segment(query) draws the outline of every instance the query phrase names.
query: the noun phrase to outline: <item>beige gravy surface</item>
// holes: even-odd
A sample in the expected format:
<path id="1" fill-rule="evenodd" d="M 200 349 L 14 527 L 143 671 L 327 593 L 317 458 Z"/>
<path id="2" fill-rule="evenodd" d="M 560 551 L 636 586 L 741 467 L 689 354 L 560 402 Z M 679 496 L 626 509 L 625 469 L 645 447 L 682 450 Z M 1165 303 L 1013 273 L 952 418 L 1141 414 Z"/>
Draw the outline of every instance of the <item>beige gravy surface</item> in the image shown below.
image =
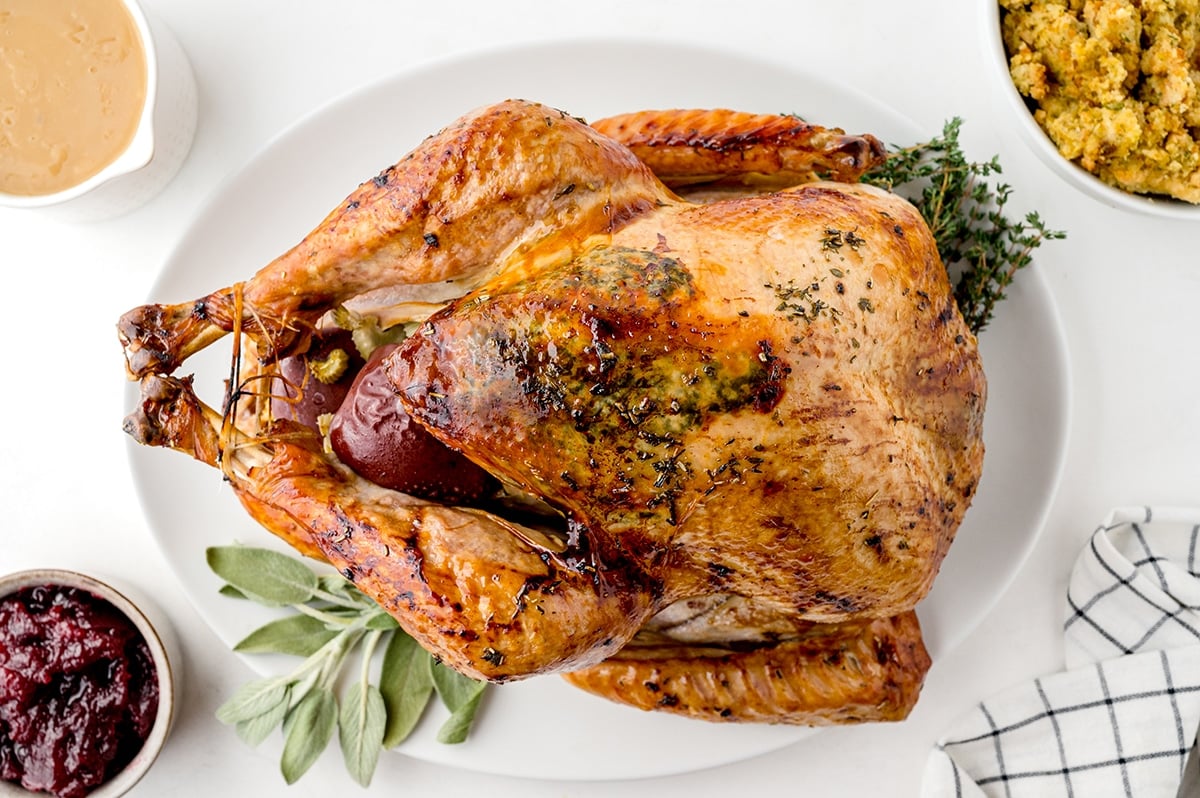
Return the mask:
<path id="1" fill-rule="evenodd" d="M 43 195 L 66 189 L 89 178 L 117 158 L 133 138 L 146 97 L 146 61 L 140 35 L 131 16 L 118 0 L 0 0 L 0 191 L 20 195 Z"/>

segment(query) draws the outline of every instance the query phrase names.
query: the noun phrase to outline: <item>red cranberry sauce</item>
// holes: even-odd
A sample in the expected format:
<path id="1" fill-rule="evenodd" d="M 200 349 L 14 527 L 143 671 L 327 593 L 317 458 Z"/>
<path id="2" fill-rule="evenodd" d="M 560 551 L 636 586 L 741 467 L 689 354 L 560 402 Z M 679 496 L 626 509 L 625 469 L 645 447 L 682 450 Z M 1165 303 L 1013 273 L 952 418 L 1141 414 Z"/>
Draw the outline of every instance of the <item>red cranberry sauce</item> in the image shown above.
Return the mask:
<path id="1" fill-rule="evenodd" d="M 146 642 L 126 616 L 109 603 L 81 589 L 50 585 L 24 589 L 0 599 L 0 779 L 20 783 L 25 789 L 68 798 L 82 797 L 125 767 L 142 747 L 157 714 L 159 687 Z"/>

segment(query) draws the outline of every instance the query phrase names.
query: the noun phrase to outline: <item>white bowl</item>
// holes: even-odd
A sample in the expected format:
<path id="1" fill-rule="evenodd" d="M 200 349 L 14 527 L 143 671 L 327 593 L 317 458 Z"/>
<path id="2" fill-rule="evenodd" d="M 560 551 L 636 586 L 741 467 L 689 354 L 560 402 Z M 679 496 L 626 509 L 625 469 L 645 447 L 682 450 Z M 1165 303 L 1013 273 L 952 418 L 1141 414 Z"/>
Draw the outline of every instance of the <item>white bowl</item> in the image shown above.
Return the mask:
<path id="1" fill-rule="evenodd" d="M 154 665 L 159 687 L 159 702 L 155 720 L 142 747 L 125 768 L 88 794 L 88 798 L 116 798 L 127 793 L 147 772 L 163 747 L 175 719 L 176 696 L 180 689 L 180 658 L 177 642 L 169 623 L 157 607 L 128 586 L 115 587 L 110 582 L 70 570 L 54 569 L 36 569 L 23 571 L 0 577 L 0 598 L 25 588 L 46 585 L 53 585 L 77 588 L 104 599 L 129 618 L 146 643 Z M 45 798 L 46 793 L 33 793 L 12 782 L 0 780 L 0 798 Z"/>
<path id="2" fill-rule="evenodd" d="M 191 67 L 184 52 L 171 32 L 155 18 L 145 12 L 136 0 L 121 0 L 135 23 L 146 57 L 146 98 L 135 134 L 127 148 L 111 163 L 92 177 L 72 187 L 50 194 L 29 196 L 0 193 L 0 206 L 42 210 L 67 221 L 95 221 L 114 217 L 139 207 L 161 191 L 176 174 L 191 147 L 197 120 L 197 90 Z"/>
<path id="3" fill-rule="evenodd" d="M 983 51 L 1014 121 L 1024 140 L 1039 158 L 1066 182 L 1096 200 L 1110 207 L 1161 217 L 1200 221 L 1200 206 L 1167 197 L 1154 197 L 1131 193 L 1107 184 L 1077 164 L 1062 156 L 1053 142 L 1036 121 L 1028 105 L 1013 83 L 1009 70 L 1009 62 L 1001 34 L 1001 10 L 997 0 L 981 0 L 981 24 Z"/>

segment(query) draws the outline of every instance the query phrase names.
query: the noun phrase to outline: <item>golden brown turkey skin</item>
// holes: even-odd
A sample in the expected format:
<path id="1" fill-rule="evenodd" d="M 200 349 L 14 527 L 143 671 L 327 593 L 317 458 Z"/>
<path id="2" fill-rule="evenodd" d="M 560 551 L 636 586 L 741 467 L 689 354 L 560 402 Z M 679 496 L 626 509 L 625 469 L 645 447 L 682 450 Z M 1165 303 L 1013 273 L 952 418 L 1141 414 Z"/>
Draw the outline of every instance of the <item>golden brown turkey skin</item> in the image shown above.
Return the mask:
<path id="1" fill-rule="evenodd" d="M 267 464 L 250 472 L 238 495 L 254 517 L 270 529 L 294 522 L 311 531 L 313 542 L 330 564 L 402 622 L 405 630 L 452 667 L 473 677 L 498 681 L 582 667 L 603 660 L 635 633 L 650 612 L 652 597 L 630 578 L 633 573 L 618 569 L 602 572 L 580 569 L 561 555 L 555 541 L 516 527 L 489 513 L 414 501 L 331 467 L 319 449 L 288 444 L 281 445 Z"/>
<path id="2" fill-rule="evenodd" d="M 653 597 L 633 578 L 637 568 L 596 571 L 565 555 L 557 540 L 484 511 L 449 507 L 376 486 L 324 455 L 319 437 L 297 423 L 281 422 L 256 440 L 224 425 L 221 416 L 197 400 L 189 379 L 152 375 L 143 380 L 140 404 L 126 419 L 125 428 L 140 444 L 173 448 L 222 469 L 236 496 L 254 519 L 301 552 L 326 561 L 398 619 L 406 631 L 448 665 L 475 678 L 497 681 L 593 665 L 620 648 L 652 614 Z"/>
<path id="3" fill-rule="evenodd" d="M 724 109 L 675 109 L 632 112 L 593 121 L 590 126 L 629 147 L 666 185 L 677 188 L 712 182 L 732 183 L 744 190 L 748 186 L 777 189 L 820 179 L 857 182 L 864 173 L 886 160 L 886 151 L 880 140 L 868 135 L 846 135 L 843 130 L 815 126 L 793 116 L 755 114 Z"/>
<path id="4" fill-rule="evenodd" d="M 959 317 L 934 243 L 910 204 L 870 187 L 822 183 L 784 192 L 707 205 L 666 207 L 556 263 L 515 261 L 489 284 L 433 317 L 390 358 L 388 372 L 405 408 L 437 436 L 496 474 L 550 501 L 579 527 L 599 568 L 619 559 L 639 563 L 663 603 L 716 591 L 737 593 L 821 622 L 892 615 L 911 609 L 927 592 L 974 492 L 981 468 L 985 384 L 973 337 Z"/>
<path id="5" fill-rule="evenodd" d="M 302 551 L 326 559 L 389 610 L 422 644 L 464 673 L 497 680 L 592 666 L 612 655 L 639 674 L 652 658 L 676 684 L 693 671 L 696 701 L 678 692 L 679 705 L 716 706 L 704 673 L 742 672 L 746 681 L 744 718 L 792 722 L 900 717 L 910 707 L 928 663 L 907 613 L 927 591 L 980 478 L 985 388 L 974 339 L 961 322 L 927 228 L 910 205 L 881 191 L 831 182 L 695 206 L 670 192 L 628 148 L 563 113 L 513 100 L 470 113 L 355 192 L 298 245 L 248 280 L 189 303 L 137 307 L 119 323 L 129 373 L 143 381 L 143 400 L 127 427 L 144 444 L 171 446 L 221 468 L 251 516 Z M 160 376 L 230 330 L 243 330 L 269 372 L 273 358 L 298 348 L 326 313 L 341 303 L 399 289 L 400 320 L 430 285 L 448 285 L 460 292 L 389 358 L 389 372 L 403 404 L 438 437 L 504 479 L 542 498 L 567 518 L 561 537 L 485 511 L 445 506 L 373 486 L 324 453 L 313 435 L 233 409 L 244 430 L 197 402 L 188 381 Z M 747 178 L 736 164 L 798 173 L 850 151 L 813 129 L 775 137 L 780 117 L 737 116 L 745 130 L 725 139 L 711 125 L 699 137 L 681 141 L 666 128 L 646 138 L 653 114 L 615 130 L 678 179 Z M 742 608 L 712 642 L 680 638 L 651 657 L 640 643 L 618 656 L 621 647 L 687 602 L 735 594 Z M 891 665 L 842 672 L 823 669 L 810 651 L 827 632 L 829 645 L 865 653 L 888 634 L 906 642 Z M 589 689 L 637 704 L 614 671 L 590 672 Z M 775 696 L 755 681 L 770 667 L 788 675 Z M 852 709 L 839 714 L 817 696 L 839 694 Z M 850 146 L 872 158 L 867 137 Z"/>
<path id="6" fill-rule="evenodd" d="M 790 639 L 738 648 L 727 644 L 695 645 L 660 639 L 636 640 L 602 663 L 564 675 L 567 681 L 575 686 L 618 703 L 715 722 L 771 722 L 814 726 L 867 721 L 897 721 L 906 717 L 917 699 L 931 661 L 924 647 L 915 613 L 909 612 L 894 618 L 815 625 Z"/>
<path id="7" fill-rule="evenodd" d="M 406 284 L 460 281 L 466 290 L 477 284 L 512 250 L 537 244 L 547 235 L 612 230 L 672 195 L 628 149 L 560 111 L 532 103 L 509 101 L 480 109 L 455 121 L 397 163 L 361 185 L 299 243 L 246 281 L 188 303 L 144 305 L 125 314 L 118 325 L 130 377 L 173 372 L 185 359 L 239 326 L 267 357 L 302 349 L 315 324 L 331 307 L 369 291 Z"/>

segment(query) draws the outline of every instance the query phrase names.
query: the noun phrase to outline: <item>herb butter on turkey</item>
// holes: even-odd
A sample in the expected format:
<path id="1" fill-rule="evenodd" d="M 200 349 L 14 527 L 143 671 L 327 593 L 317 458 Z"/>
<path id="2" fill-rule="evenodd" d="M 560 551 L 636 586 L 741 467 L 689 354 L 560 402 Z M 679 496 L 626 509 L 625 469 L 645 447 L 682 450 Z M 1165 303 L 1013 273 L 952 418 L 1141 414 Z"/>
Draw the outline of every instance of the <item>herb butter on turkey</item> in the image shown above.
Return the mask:
<path id="1" fill-rule="evenodd" d="M 1200 204 L 1200 17 L 1200 0 L 1058 0 L 1001 0 L 1003 38 L 1010 61 L 1010 71 L 1017 90 L 1036 104 L 1035 118 L 1063 155 L 1114 186 L 1134 193 L 1167 195 Z"/>

